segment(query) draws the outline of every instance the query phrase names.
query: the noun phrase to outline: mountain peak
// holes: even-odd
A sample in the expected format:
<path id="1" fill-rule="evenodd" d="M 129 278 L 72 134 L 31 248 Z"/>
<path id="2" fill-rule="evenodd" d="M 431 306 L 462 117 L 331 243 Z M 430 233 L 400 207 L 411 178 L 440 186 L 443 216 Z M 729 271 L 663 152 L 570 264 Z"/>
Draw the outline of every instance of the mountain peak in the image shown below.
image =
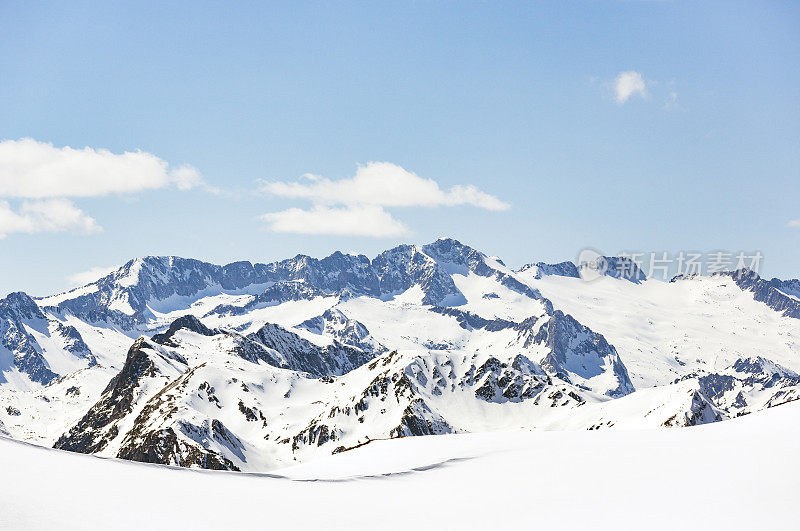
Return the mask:
<path id="1" fill-rule="evenodd" d="M 13 312 L 15 315 L 24 319 L 35 319 L 33 318 L 43 319 L 44 316 L 38 306 L 32 298 L 24 292 L 20 291 L 11 293 L 4 299 L 0 299 L 0 312 L 5 311 Z"/>
<path id="2" fill-rule="evenodd" d="M 152 341 L 163 345 L 168 343 L 175 333 L 182 329 L 186 329 L 201 335 L 212 336 L 215 332 L 207 327 L 194 315 L 188 314 L 179 318 L 172 322 L 167 331 L 161 334 L 157 334 L 152 337 Z"/>

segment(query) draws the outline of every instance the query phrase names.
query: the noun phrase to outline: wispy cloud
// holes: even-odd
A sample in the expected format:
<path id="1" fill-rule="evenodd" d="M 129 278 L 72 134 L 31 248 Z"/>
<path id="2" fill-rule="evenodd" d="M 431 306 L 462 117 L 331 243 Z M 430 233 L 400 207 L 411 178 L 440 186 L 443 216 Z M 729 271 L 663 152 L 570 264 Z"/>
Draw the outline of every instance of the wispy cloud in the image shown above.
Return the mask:
<path id="1" fill-rule="evenodd" d="M 59 147 L 29 138 L 0 141 L 0 197 L 35 198 L 70 197 L 92 197 L 130 193 L 173 186 L 181 190 L 187 190 L 204 184 L 202 177 L 196 168 L 186 165 L 171 168 L 167 162 L 150 153 L 138 151 L 115 154 L 106 149 Z"/>
<path id="2" fill-rule="evenodd" d="M 332 180 L 323 177 L 307 174 L 301 177 L 301 181 L 287 182 L 261 182 L 260 190 L 283 197 L 307 199 L 319 204 L 365 204 L 391 207 L 471 205 L 489 210 L 506 210 L 511 206 L 489 194 L 483 192 L 472 185 L 456 185 L 446 190 L 442 189 L 436 181 L 421 177 L 397 165 L 386 162 L 372 162 L 359 166 L 354 177 L 348 179 Z"/>
<path id="3" fill-rule="evenodd" d="M 404 236 L 410 234 L 409 228 L 378 205 L 354 205 L 342 207 L 330 207 L 318 205 L 308 210 L 293 208 L 260 216 L 269 225 L 269 229 L 274 232 L 304 234 L 365 236 L 370 237 L 391 237 Z"/>
<path id="4" fill-rule="evenodd" d="M 678 95 L 676 91 L 673 90 L 669 92 L 666 102 L 665 101 L 664 108 L 668 110 L 674 109 L 678 107 Z"/>
<path id="5" fill-rule="evenodd" d="M 114 194 L 132 194 L 144 191 L 171 187 L 178 190 L 201 188 L 214 192 L 205 182 L 197 169 L 188 165 L 172 167 L 164 160 L 148 152 L 136 151 L 115 154 L 106 149 L 61 147 L 29 138 L 0 141 L 0 199 L 25 200 L 16 208 L 6 201 L 0 202 L 0 234 L 68 231 L 92 234 L 101 230 L 96 221 L 66 198 L 100 197 Z"/>
<path id="6" fill-rule="evenodd" d="M 102 278 L 110 273 L 119 269 L 119 266 L 111 266 L 107 267 L 97 266 L 98 267 L 93 267 L 85 271 L 78 272 L 67 276 L 66 279 L 71 287 L 84 286 Z"/>
<path id="7" fill-rule="evenodd" d="M 614 90 L 616 102 L 621 105 L 628 101 L 631 97 L 637 95 L 642 98 L 647 98 L 646 85 L 644 79 L 640 73 L 636 71 L 630 70 L 618 74 L 614 81 Z"/>
<path id="8" fill-rule="evenodd" d="M 800 219 L 793 219 L 795 220 L 790 220 L 787 224 L 788 227 L 796 228 L 800 228 Z"/>
<path id="9" fill-rule="evenodd" d="M 101 228 L 94 219 L 77 207 L 71 201 L 64 199 L 49 199 L 36 201 L 24 201 L 18 209 L 14 210 L 8 202 L 0 200 L 0 239 L 11 233 L 19 233 L 30 234 L 44 232 L 63 232 L 68 231 L 89 234 L 100 232 Z"/>
<path id="10" fill-rule="evenodd" d="M 259 189 L 263 192 L 285 198 L 307 200 L 313 204 L 313 208 L 306 210 L 295 208 L 260 216 L 274 232 L 290 232 L 306 234 L 325 234 L 390 237 L 410 234 L 408 227 L 385 210 L 386 208 L 409 207 L 441 207 L 461 205 L 468 205 L 492 211 L 508 210 L 511 205 L 471 185 L 455 185 L 444 190 L 434 179 L 424 178 L 397 165 L 386 162 L 371 162 L 359 166 L 354 177 L 336 180 L 308 174 L 296 181 L 286 182 L 260 182 Z"/>

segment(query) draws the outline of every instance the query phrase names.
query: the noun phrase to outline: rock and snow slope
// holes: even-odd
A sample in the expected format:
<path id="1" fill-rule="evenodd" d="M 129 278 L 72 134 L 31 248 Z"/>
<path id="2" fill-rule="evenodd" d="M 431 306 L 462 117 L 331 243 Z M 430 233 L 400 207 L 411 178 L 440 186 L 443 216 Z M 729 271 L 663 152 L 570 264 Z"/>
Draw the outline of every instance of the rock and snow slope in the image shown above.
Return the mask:
<path id="1" fill-rule="evenodd" d="M 800 462 L 796 457 L 800 425 L 800 401 L 725 422 L 677 430 L 519 431 L 407 438 L 374 442 L 353 450 L 268 474 L 248 474 L 178 469 L 66 453 L 0 438 L 0 467 L 4 474 L 0 489 L 0 529 L 199 529 L 240 528 L 401 529 L 532 527 L 568 529 L 797 529 L 796 501 L 800 486 Z"/>
<path id="2" fill-rule="evenodd" d="M 18 439 L 74 451 L 170 465 L 261 472 L 338 453 L 374 439 L 515 429 L 584 430 L 694 426 L 751 413 L 800 398 L 800 319 L 793 313 L 797 281 L 762 280 L 752 273 L 683 278 L 667 283 L 646 279 L 639 271 L 633 280 L 606 276 L 590 283 L 580 280 L 575 264 L 538 264 L 513 271 L 500 261 L 449 238 L 421 246 L 402 245 L 373 258 L 336 253 L 321 260 L 303 256 L 270 264 L 237 263 L 221 266 L 169 256 L 136 259 L 98 281 L 67 293 L 35 299 L 19 292 L 0 300 L 0 430 Z"/>

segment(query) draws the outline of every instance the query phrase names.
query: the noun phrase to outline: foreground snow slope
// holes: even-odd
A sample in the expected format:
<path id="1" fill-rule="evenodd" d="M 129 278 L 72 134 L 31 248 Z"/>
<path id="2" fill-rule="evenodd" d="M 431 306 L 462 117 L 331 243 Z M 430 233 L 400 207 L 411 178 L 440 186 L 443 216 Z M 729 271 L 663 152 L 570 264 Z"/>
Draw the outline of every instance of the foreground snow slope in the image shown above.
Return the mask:
<path id="1" fill-rule="evenodd" d="M 796 501 L 800 490 L 800 460 L 796 459 L 800 432 L 800 403 L 795 402 L 721 423 L 681 429 L 556 432 L 514 432 L 416 437 L 375 442 L 347 452 L 266 475 L 200 471 L 141 464 L 57 451 L 0 438 L 0 528 L 135 529 L 187 529 L 261 527 L 343 528 L 490 528 L 510 526 L 576 528 L 734 528 L 789 529 L 797 527 Z"/>

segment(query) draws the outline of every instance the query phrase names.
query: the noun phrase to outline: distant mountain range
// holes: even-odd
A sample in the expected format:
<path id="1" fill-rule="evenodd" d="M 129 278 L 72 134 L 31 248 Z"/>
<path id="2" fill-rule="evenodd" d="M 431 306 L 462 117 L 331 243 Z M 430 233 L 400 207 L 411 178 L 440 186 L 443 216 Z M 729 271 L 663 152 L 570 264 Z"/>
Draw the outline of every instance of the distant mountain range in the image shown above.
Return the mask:
<path id="1" fill-rule="evenodd" d="M 139 257 L 90 285 L 39 299 L 20 292 L 0 300 L 0 434 L 42 445 L 132 460 L 211 469 L 263 471 L 353 448 L 372 439 L 510 429 L 610 429 L 632 427 L 678 427 L 720 421 L 800 398 L 800 280 L 764 280 L 748 269 L 706 276 L 676 277 L 670 283 L 649 279 L 632 263 L 624 279 L 610 266 L 604 278 L 584 283 L 576 263 L 530 264 L 517 270 L 451 238 L 424 245 L 402 245 L 371 258 L 337 252 L 321 260 L 302 255 L 270 264 L 234 263 L 222 266 L 176 257 Z M 610 265 L 627 259 L 607 256 Z"/>

